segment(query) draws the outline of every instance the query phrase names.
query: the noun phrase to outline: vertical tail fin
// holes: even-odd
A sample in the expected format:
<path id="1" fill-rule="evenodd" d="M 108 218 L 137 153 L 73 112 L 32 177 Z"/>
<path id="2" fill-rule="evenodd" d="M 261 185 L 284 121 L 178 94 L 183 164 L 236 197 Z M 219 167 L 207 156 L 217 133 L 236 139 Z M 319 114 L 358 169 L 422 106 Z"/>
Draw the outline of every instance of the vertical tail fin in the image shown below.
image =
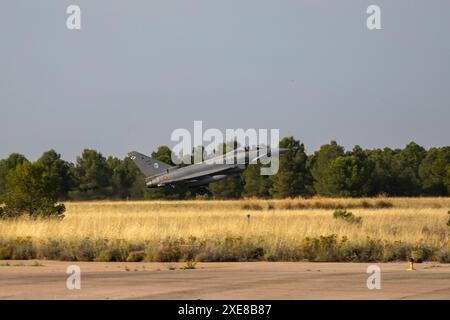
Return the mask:
<path id="1" fill-rule="evenodd" d="M 140 153 L 134 151 L 127 154 L 133 161 L 142 173 L 147 177 L 153 176 L 162 173 L 172 166 L 157 160 L 151 158 Z"/>

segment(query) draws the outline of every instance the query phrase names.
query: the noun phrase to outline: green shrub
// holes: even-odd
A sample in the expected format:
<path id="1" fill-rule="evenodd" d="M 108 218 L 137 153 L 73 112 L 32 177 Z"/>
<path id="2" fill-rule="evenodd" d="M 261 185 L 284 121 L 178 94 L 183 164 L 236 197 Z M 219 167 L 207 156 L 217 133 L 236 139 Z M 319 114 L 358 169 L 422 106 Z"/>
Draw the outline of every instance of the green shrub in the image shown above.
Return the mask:
<path id="1" fill-rule="evenodd" d="M 302 249 L 298 246 L 294 246 L 290 244 L 285 241 L 280 241 L 276 246 L 273 251 L 274 252 L 268 252 L 267 255 L 267 260 L 270 261 L 300 261 L 305 258 L 303 258 Z"/>
<path id="2" fill-rule="evenodd" d="M 405 244 L 400 241 L 396 241 L 393 243 L 389 243 L 384 245 L 383 261 L 387 262 L 396 261 L 407 261 L 409 257 L 412 250 L 412 246 L 407 244 Z"/>
<path id="3" fill-rule="evenodd" d="M 200 262 L 233 262 L 262 260 L 275 261 L 297 261 L 344 262 L 407 261 L 411 256 L 416 262 L 431 261 L 450 262 L 450 250 L 447 244 L 444 248 L 421 243 L 415 245 L 398 241 L 389 243 L 378 239 L 368 238 L 363 241 L 354 242 L 344 237 L 338 238 L 336 234 L 317 237 L 308 237 L 299 242 L 295 241 L 283 240 L 274 245 L 263 238 L 248 238 L 228 236 L 223 238 L 200 240 L 194 237 L 174 239 L 168 238 L 161 243 L 155 241 L 141 242 L 130 242 L 122 240 L 111 241 L 106 239 L 95 240 L 87 238 L 79 240 L 57 240 L 51 239 L 33 242 L 31 238 L 21 238 L 0 240 L 0 259 L 44 259 L 74 261 L 121 261 L 134 262 L 143 261 L 174 262 L 190 260 Z"/>
<path id="4" fill-rule="evenodd" d="M 333 261 L 339 261 L 339 247 L 337 239 L 337 235 L 333 234 L 328 236 L 321 236 L 318 238 L 314 238 L 306 237 L 301 244 L 302 256 L 309 261 L 325 262 L 326 261 L 332 262 Z"/>
<path id="5" fill-rule="evenodd" d="M 341 242 L 340 249 L 340 261 L 355 262 L 369 262 L 382 261 L 384 254 L 384 246 L 381 240 L 369 238 L 371 237 L 367 237 L 365 241 L 361 243 L 353 243 L 348 241 L 346 237 L 344 237 Z"/>
<path id="6" fill-rule="evenodd" d="M 436 256 L 438 261 L 442 263 L 450 263 L 450 249 L 447 245 L 445 248 L 443 248 L 437 252 Z"/>
<path id="7" fill-rule="evenodd" d="M 114 261 L 112 253 L 110 249 L 104 249 L 100 251 L 99 251 L 95 258 L 94 257 L 94 261 L 99 262 L 109 262 Z"/>
<path id="8" fill-rule="evenodd" d="M 12 254 L 11 259 L 16 260 L 22 260 L 35 259 L 36 257 L 36 249 L 33 245 L 32 239 L 29 237 L 24 238 L 20 237 L 19 236 L 12 244 Z"/>
<path id="9" fill-rule="evenodd" d="M 348 212 L 347 210 L 343 209 L 339 209 L 334 211 L 333 216 L 336 219 L 340 219 L 350 223 L 356 223 L 358 224 L 362 222 L 362 219 L 363 218 L 354 216 L 352 212 Z"/>
<path id="10" fill-rule="evenodd" d="M 94 250 L 94 261 L 106 261 L 115 262 L 126 261 L 133 262 L 132 260 L 138 261 L 142 261 L 145 256 L 144 247 L 144 243 L 130 243 L 120 239 L 112 241 L 104 240 L 98 240 L 93 243 Z"/>
<path id="11" fill-rule="evenodd" d="M 410 254 L 410 258 L 413 258 L 415 262 L 420 263 L 424 261 L 434 260 L 433 259 L 436 250 L 430 247 L 426 246 L 419 246 L 412 250 Z"/>
<path id="12" fill-rule="evenodd" d="M 92 242 L 89 238 L 85 238 L 80 241 L 81 242 L 76 242 L 72 245 L 72 249 L 73 255 L 76 261 L 93 261 L 95 257 L 94 250 L 95 249 L 93 246 Z"/>
<path id="13" fill-rule="evenodd" d="M 39 259 L 60 260 L 72 260 L 73 258 L 68 251 L 70 251 L 65 245 L 63 241 L 50 239 L 39 243 L 39 249 L 37 254 Z"/>
<path id="14" fill-rule="evenodd" d="M 125 258 L 123 258 L 127 256 L 122 254 L 124 253 L 118 248 L 116 247 L 109 247 L 99 252 L 94 259 L 95 261 L 114 262 L 118 262 L 125 261 Z"/>
<path id="15" fill-rule="evenodd" d="M 265 250 L 261 239 L 251 239 L 240 237 L 236 237 L 226 236 L 223 240 L 217 239 L 207 244 L 202 245 L 198 249 L 199 254 L 196 256 L 204 261 L 216 261 L 223 262 L 227 261 L 238 262 L 246 261 L 265 260 Z"/>

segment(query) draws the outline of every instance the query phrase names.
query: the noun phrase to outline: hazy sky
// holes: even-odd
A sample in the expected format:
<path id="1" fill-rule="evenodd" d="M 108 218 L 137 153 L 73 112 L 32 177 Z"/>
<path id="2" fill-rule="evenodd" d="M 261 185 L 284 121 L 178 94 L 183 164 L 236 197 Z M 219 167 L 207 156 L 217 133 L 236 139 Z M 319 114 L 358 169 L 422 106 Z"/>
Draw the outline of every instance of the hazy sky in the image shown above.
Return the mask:
<path id="1" fill-rule="evenodd" d="M 0 159 L 13 152 L 23 153 L 30 159 L 35 159 L 52 147 L 72 162 L 83 148 L 96 148 L 106 155 L 122 156 L 134 149 L 149 154 L 157 145 L 170 144 L 170 133 L 177 128 L 193 129 L 193 120 L 203 120 L 205 128 L 279 128 L 282 136 L 292 135 L 304 142 L 309 153 L 333 139 L 348 148 L 356 144 L 366 147 L 401 147 L 413 140 L 426 147 L 450 145 L 450 0 L 417 1 L 255 0 L 166 0 L 119 1 L 103 0 L 42 1 L 2 0 L 0 18 Z M 66 28 L 66 7 L 71 4 L 80 5 L 82 12 L 82 30 L 72 32 Z M 369 31 L 366 26 L 366 8 L 371 4 L 381 5 L 382 30 Z"/>

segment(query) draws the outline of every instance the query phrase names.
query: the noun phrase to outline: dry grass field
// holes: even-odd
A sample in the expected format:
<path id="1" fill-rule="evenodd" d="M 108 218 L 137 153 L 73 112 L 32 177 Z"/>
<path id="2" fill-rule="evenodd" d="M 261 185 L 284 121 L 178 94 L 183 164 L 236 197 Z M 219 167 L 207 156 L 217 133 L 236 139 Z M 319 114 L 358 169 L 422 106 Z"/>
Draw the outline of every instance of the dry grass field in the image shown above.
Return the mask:
<path id="1" fill-rule="evenodd" d="M 378 198 L 356 199 L 314 199 L 273 200 L 205 201 L 68 202 L 65 218 L 61 220 L 33 220 L 25 219 L 0 221 L 0 259 L 31 259 L 38 258 L 64 260 L 126 261 L 251 261 L 255 260 L 286 261 L 383 261 L 405 260 L 412 256 L 419 260 L 437 260 L 450 263 L 449 240 L 450 228 L 446 224 L 449 218 L 450 198 Z M 360 218 L 360 222 L 336 218 L 332 215 L 336 209 L 345 209 Z"/>

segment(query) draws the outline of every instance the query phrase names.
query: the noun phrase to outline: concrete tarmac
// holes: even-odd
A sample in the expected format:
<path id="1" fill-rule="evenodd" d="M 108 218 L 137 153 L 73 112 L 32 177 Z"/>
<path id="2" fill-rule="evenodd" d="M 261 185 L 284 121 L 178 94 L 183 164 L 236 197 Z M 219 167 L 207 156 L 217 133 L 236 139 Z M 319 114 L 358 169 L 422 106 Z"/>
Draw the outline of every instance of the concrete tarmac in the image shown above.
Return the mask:
<path id="1" fill-rule="evenodd" d="M 0 299 L 186 299 L 190 300 L 199 299 L 443 299 L 450 300 L 450 264 L 429 263 L 415 264 L 416 271 L 407 271 L 407 263 L 334 263 L 280 262 L 210 263 L 198 263 L 195 269 L 183 270 L 184 263 L 137 263 L 36 261 L 4 261 L 0 262 Z M 369 265 L 378 265 L 381 271 L 381 288 L 369 290 L 367 286 L 367 280 L 370 275 L 366 272 Z M 78 265 L 81 271 L 80 280 L 81 288 L 69 290 L 66 285 L 69 276 L 66 272 L 69 265 Z"/>

